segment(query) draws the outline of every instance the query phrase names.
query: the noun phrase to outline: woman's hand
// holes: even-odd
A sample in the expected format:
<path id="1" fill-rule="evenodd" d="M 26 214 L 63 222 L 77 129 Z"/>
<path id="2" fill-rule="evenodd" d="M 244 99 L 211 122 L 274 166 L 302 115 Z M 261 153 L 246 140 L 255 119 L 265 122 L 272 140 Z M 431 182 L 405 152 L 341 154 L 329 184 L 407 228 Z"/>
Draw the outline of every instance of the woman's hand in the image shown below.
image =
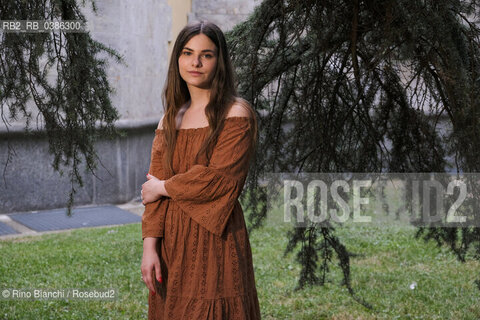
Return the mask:
<path id="1" fill-rule="evenodd" d="M 162 282 L 160 262 L 159 256 L 156 250 L 157 241 L 161 241 L 161 238 L 149 238 L 144 238 L 143 254 L 141 266 L 142 278 L 148 289 L 150 290 L 151 294 L 155 294 L 155 276 L 158 282 Z"/>
<path id="2" fill-rule="evenodd" d="M 142 198 L 142 204 L 144 205 L 148 203 L 153 202 L 159 199 L 163 194 L 162 195 L 162 190 L 164 190 L 164 180 L 160 180 L 157 178 L 149 174 L 147 174 L 147 180 L 142 186 L 142 192 L 141 190 Z"/>

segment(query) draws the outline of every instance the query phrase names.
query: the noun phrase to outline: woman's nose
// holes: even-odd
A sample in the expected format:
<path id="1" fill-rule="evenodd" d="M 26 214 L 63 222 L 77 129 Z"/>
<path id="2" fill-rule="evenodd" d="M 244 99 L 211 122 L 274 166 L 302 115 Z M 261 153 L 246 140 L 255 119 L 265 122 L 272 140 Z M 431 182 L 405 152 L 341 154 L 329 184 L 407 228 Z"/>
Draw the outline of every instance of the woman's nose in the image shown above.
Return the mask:
<path id="1" fill-rule="evenodd" d="M 197 66 L 199 67 L 201 66 L 201 62 L 199 56 L 194 56 L 192 60 L 192 64 L 193 66 Z"/>

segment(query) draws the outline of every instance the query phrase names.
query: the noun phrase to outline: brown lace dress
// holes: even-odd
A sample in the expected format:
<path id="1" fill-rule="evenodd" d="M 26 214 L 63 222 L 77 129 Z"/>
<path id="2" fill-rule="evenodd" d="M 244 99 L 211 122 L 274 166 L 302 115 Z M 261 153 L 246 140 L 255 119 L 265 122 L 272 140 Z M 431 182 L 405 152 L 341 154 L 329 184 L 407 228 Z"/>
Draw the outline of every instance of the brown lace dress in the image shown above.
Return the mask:
<path id="1" fill-rule="evenodd" d="M 226 121 L 207 167 L 205 157 L 195 165 L 194 158 L 202 143 L 207 136 L 209 127 L 179 129 L 173 160 L 174 176 L 168 178 L 162 168 L 163 142 L 163 130 L 157 129 L 153 140 L 150 173 L 161 180 L 166 180 L 165 187 L 171 197 L 162 197 L 153 203 L 147 204 L 142 219 L 142 239 L 146 237 L 162 237 L 158 248 L 162 269 L 162 284 L 156 282 L 157 294 L 148 296 L 148 319 L 186 319 L 190 320 L 205 319 L 260 319 L 260 311 L 255 282 L 251 250 L 242 209 L 238 199 L 243 187 L 249 166 L 249 160 L 245 155 L 251 142 L 249 132 L 253 128 L 249 117 L 228 117 Z"/>

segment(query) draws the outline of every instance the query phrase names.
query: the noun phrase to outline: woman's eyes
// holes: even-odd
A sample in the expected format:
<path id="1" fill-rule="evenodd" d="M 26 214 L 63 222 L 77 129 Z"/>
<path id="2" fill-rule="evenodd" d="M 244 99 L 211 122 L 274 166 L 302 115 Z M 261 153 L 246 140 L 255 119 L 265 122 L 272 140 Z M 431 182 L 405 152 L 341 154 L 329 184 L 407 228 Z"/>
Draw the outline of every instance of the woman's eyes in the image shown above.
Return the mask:
<path id="1" fill-rule="evenodd" d="M 214 56 L 210 54 L 205 54 L 201 56 L 203 56 L 203 57 L 207 58 L 211 58 Z M 192 53 L 188 51 L 184 51 L 183 54 L 187 56 L 191 55 Z"/>

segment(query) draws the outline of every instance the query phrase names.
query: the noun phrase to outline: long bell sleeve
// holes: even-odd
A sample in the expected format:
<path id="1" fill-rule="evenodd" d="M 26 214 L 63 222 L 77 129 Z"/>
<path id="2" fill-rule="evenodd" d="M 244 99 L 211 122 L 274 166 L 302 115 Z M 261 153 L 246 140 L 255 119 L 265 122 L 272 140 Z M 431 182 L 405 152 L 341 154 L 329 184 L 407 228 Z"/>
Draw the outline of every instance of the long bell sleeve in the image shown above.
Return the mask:
<path id="1" fill-rule="evenodd" d="M 252 128 L 251 119 L 247 117 L 233 117 L 226 120 L 213 151 L 208 165 L 195 164 L 187 171 L 173 176 L 166 180 L 164 186 L 173 202 L 196 222 L 214 234 L 221 236 L 233 211 L 243 187 L 249 169 L 249 152 L 252 143 L 251 132 Z"/>
<path id="2" fill-rule="evenodd" d="M 142 240 L 146 237 L 163 237 L 164 233 L 164 226 L 166 213 L 169 205 L 169 198 L 164 196 L 155 201 L 147 204 L 146 203 L 144 212 L 142 216 Z M 153 140 L 151 151 L 151 158 L 149 170 L 149 173 L 159 179 L 163 180 L 167 178 L 163 165 L 162 159 L 164 151 L 164 147 L 163 130 L 157 129 L 155 131 L 155 136 Z"/>

